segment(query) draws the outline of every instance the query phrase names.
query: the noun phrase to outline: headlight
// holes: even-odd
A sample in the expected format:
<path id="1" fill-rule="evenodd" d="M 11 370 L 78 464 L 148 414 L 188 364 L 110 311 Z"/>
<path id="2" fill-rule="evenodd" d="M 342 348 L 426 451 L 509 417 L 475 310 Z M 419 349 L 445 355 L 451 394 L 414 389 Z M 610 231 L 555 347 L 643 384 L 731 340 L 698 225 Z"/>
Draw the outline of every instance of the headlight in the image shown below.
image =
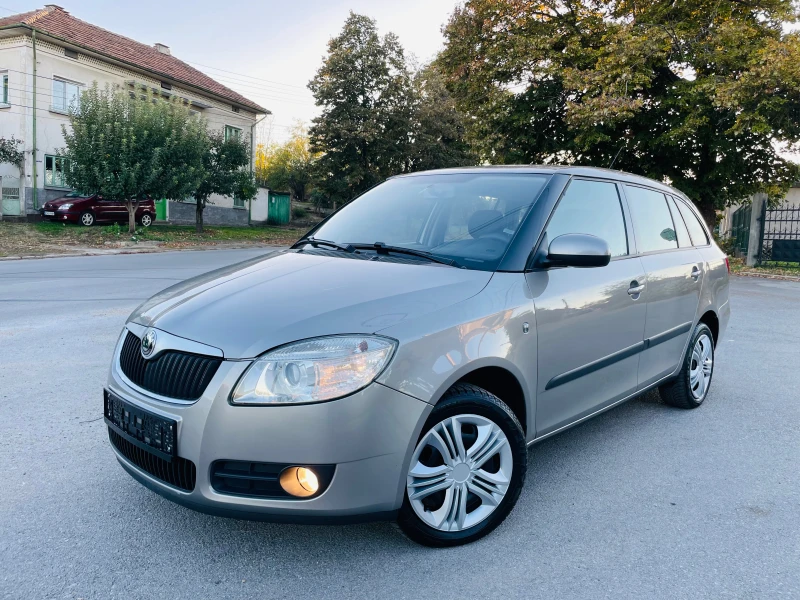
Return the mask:
<path id="1" fill-rule="evenodd" d="M 343 397 L 359 390 L 371 383 L 381 372 L 388 363 L 397 343 L 387 338 L 371 336 L 343 335 L 318 338 L 292 343 L 269 352 L 256 359 L 248 368 L 236 386 L 231 396 L 231 402 L 235 404 L 282 404 L 319 402 Z"/>
<path id="2" fill-rule="evenodd" d="M 72 203 L 65 203 L 67 204 L 63 204 L 58 207 L 58 210 L 62 210 L 62 211 L 70 209 L 73 205 Z"/>

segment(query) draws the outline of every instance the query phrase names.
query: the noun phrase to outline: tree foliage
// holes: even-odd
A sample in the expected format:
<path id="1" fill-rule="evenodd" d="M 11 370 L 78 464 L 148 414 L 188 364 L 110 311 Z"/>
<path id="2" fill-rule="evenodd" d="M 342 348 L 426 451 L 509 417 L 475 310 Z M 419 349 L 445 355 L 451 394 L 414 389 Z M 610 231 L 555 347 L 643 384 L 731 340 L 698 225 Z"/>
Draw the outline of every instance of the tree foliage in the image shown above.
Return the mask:
<path id="1" fill-rule="evenodd" d="M 430 65 L 422 69 L 415 75 L 413 92 L 415 101 L 412 128 L 412 143 L 409 170 L 414 171 L 472 165 L 476 164 L 478 158 L 466 141 L 466 121 L 464 115 L 458 109 L 454 99 L 446 87 L 446 80 L 439 70 Z"/>
<path id="2" fill-rule="evenodd" d="M 66 147 L 62 154 L 71 160 L 71 167 L 65 174 L 68 185 L 87 193 L 99 193 L 106 199 L 126 202 L 129 215 L 129 232 L 135 232 L 135 213 L 142 197 L 181 199 L 190 196 L 204 178 L 203 158 L 208 146 L 205 121 L 190 115 L 188 109 L 177 101 L 164 101 L 149 95 L 132 98 L 127 94 L 107 87 L 102 91 L 95 84 L 81 95 L 81 101 L 70 109 L 70 128 L 62 126 Z"/>
<path id="3" fill-rule="evenodd" d="M 797 10 L 790 0 L 723 1 L 719 0 L 569 0 L 469 0 L 455 11 L 445 28 L 446 46 L 435 63 L 446 75 L 459 107 L 470 115 L 469 138 L 483 159 L 499 163 L 571 163 L 618 168 L 672 183 L 693 198 L 711 225 L 715 210 L 762 190 L 780 197 L 797 174 L 797 166 L 780 156 L 777 147 L 796 148 L 800 135 L 800 35 L 783 31 L 785 22 L 797 19 Z"/>
<path id="4" fill-rule="evenodd" d="M 196 203 L 196 233 L 203 233 L 203 213 L 212 195 L 219 195 L 239 198 L 245 200 L 251 200 L 258 194 L 253 176 L 247 168 L 250 160 L 250 145 L 239 136 L 230 136 L 227 140 L 222 132 L 215 131 L 208 134 L 208 146 L 202 157 L 202 175 L 199 183 L 192 193 Z"/>
<path id="5" fill-rule="evenodd" d="M 306 129 L 301 123 L 292 128 L 289 139 L 283 143 L 274 143 L 267 146 L 261 145 L 257 148 L 255 169 L 257 180 L 273 190 L 284 191 L 290 191 L 295 200 L 303 201 L 307 196 L 312 178 L 312 165 L 317 155 L 311 151 L 309 140 Z"/>
<path id="6" fill-rule="evenodd" d="M 9 163 L 18 167 L 21 168 L 24 160 L 24 151 L 18 148 L 22 141 L 16 140 L 13 135 L 9 138 L 0 137 L 0 164 L 5 163 Z"/>
<path id="7" fill-rule="evenodd" d="M 375 20 L 351 12 L 340 34 L 328 43 L 328 55 L 309 86 L 323 112 L 314 120 L 309 132 L 312 152 L 321 153 L 314 166 L 316 186 L 315 198 L 324 197 L 335 202 L 347 201 L 389 176 L 421 169 L 468 164 L 472 159 L 462 139 L 462 119 L 436 71 L 427 68 L 415 76 L 396 36 L 391 33 L 379 37 Z"/>

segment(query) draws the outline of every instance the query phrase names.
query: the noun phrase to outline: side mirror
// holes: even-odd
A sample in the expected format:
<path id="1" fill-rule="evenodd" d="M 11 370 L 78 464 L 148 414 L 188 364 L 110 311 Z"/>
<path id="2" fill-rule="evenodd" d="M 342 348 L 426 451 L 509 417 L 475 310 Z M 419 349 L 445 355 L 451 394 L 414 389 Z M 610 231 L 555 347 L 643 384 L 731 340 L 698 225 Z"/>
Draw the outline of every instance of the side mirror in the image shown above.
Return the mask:
<path id="1" fill-rule="evenodd" d="M 611 258 L 611 252 L 606 241 L 598 237 L 587 234 L 565 234 L 555 238 L 550 244 L 547 253 L 545 266 L 600 267 L 608 265 Z"/>

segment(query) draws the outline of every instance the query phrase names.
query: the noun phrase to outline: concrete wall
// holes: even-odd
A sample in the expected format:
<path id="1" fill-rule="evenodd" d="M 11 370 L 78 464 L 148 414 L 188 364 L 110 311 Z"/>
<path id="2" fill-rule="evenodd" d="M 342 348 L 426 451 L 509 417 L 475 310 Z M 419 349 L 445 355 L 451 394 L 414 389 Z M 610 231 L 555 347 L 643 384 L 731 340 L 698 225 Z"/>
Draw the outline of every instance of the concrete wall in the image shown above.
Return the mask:
<path id="1" fill-rule="evenodd" d="M 252 201 L 251 218 L 251 223 L 266 223 L 268 219 L 269 205 L 269 190 L 265 188 L 258 188 L 257 197 Z"/>
<path id="2" fill-rule="evenodd" d="M 217 225 L 248 226 L 248 210 L 245 208 L 236 208 L 214 205 L 207 205 L 203 213 L 204 225 Z M 171 224 L 186 225 L 192 225 L 196 223 L 196 205 L 192 202 L 179 202 L 169 201 L 169 221 Z"/>
<path id="3" fill-rule="evenodd" d="M 69 126 L 68 116 L 52 108 L 53 78 L 61 78 L 87 87 L 96 81 L 100 87 L 116 85 L 127 91 L 132 89 L 126 82 L 131 80 L 160 89 L 160 80 L 104 61 L 95 56 L 79 53 L 77 59 L 66 58 L 63 47 L 43 40 L 37 40 L 37 78 L 33 77 L 33 48 L 31 38 L 26 35 L 0 39 L 0 73 L 6 72 L 9 76 L 9 107 L 0 109 L 0 136 L 9 137 L 13 135 L 24 142 L 26 156 L 21 185 L 26 190 L 24 204 L 28 212 L 33 212 L 32 190 L 36 185 L 39 205 L 45 200 L 64 194 L 65 189 L 45 185 L 44 162 L 45 154 L 54 154 L 65 145 L 61 126 Z M 211 108 L 197 109 L 200 115 L 208 121 L 209 129 L 222 130 L 228 125 L 240 128 L 247 140 L 256 115 L 243 109 L 236 113 L 229 103 L 173 85 L 172 93 L 207 104 Z M 33 85 L 37 90 L 36 112 L 37 128 L 36 181 L 33 180 Z M 230 220 L 237 223 L 242 220 L 238 213 L 248 211 L 233 208 L 233 198 L 213 197 L 216 209 L 228 208 L 236 213 Z M 18 169 L 10 165 L 0 165 L 0 174 L 19 176 Z"/>

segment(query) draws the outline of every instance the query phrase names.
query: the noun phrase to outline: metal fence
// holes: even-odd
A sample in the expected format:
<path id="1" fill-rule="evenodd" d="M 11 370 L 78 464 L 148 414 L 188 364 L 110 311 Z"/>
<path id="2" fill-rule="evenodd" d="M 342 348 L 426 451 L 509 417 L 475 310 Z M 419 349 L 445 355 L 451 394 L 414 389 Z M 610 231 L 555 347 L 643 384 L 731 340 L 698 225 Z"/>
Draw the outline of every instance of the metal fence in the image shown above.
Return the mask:
<path id="1" fill-rule="evenodd" d="M 757 260 L 758 264 L 769 263 L 800 263 L 800 205 L 770 209 L 764 204 L 761 217 L 761 241 Z"/>
<path id="2" fill-rule="evenodd" d="M 752 204 L 746 206 L 742 206 L 732 214 L 732 224 L 730 234 L 731 238 L 734 242 L 734 247 L 738 255 L 747 256 L 750 234 L 750 229 L 752 209 Z"/>

